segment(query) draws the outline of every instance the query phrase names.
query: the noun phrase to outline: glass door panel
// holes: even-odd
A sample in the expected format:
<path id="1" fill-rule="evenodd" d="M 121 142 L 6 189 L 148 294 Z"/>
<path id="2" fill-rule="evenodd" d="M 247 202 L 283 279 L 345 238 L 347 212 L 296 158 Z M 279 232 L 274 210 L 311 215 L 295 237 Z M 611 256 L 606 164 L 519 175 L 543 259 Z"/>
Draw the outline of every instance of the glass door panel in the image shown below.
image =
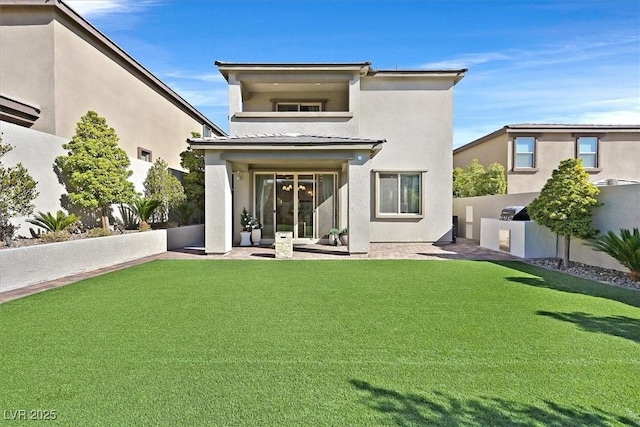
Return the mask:
<path id="1" fill-rule="evenodd" d="M 295 203 L 294 196 L 296 193 L 295 188 L 294 175 L 276 175 L 276 204 L 275 209 L 276 213 L 275 218 L 275 231 L 294 231 L 294 225 Z"/>
<path id="2" fill-rule="evenodd" d="M 307 175 L 299 174 L 297 177 L 297 207 L 297 234 L 296 238 L 313 238 L 314 236 L 314 180 L 314 175 Z"/>
<path id="3" fill-rule="evenodd" d="M 274 174 L 256 174 L 255 182 L 256 194 L 256 216 L 259 222 L 262 226 L 262 238 L 275 238 L 274 221 Z"/>
<path id="4" fill-rule="evenodd" d="M 336 186 L 335 174 L 316 174 L 317 182 L 316 201 L 317 205 L 316 212 L 317 238 L 327 238 L 331 229 L 336 228 L 337 220 Z"/>

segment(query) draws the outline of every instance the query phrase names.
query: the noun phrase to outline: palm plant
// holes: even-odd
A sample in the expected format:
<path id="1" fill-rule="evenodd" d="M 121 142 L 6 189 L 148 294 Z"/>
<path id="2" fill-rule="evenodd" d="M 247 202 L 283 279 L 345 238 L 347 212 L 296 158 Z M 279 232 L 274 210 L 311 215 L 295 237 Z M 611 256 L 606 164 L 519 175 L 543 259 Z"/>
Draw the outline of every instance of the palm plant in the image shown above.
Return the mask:
<path id="1" fill-rule="evenodd" d="M 136 197 L 130 204 L 131 208 L 135 215 L 139 218 L 141 223 L 140 226 L 141 229 L 146 229 L 149 227 L 148 222 L 149 218 L 153 215 L 154 211 L 162 204 L 162 201 L 152 198 Z"/>
<path id="2" fill-rule="evenodd" d="M 188 225 L 194 212 L 194 208 L 190 203 L 184 202 L 174 208 L 175 214 L 179 217 L 181 225 Z"/>
<path id="3" fill-rule="evenodd" d="M 79 217 L 73 214 L 68 215 L 59 209 L 54 217 L 50 212 L 40 212 L 31 219 L 27 219 L 28 222 L 40 227 L 49 232 L 57 232 L 67 230 L 75 225 L 80 219 Z"/>
<path id="4" fill-rule="evenodd" d="M 611 230 L 606 234 L 591 240 L 589 243 L 595 250 L 604 252 L 613 257 L 630 270 L 630 276 L 635 280 L 640 281 L 640 230 L 634 227 L 633 231 L 626 229 L 620 229 L 620 237 Z"/>

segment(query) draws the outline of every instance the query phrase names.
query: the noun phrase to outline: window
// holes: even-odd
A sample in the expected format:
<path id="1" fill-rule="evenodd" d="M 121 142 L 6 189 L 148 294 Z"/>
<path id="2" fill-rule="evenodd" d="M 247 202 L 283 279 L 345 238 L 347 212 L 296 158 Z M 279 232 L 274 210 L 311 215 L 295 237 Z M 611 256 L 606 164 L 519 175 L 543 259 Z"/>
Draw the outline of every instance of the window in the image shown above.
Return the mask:
<path id="1" fill-rule="evenodd" d="M 208 138 L 212 136 L 212 130 L 207 124 L 203 125 L 203 136 L 204 138 Z"/>
<path id="2" fill-rule="evenodd" d="M 514 168 L 535 168 L 535 145 L 536 141 L 534 136 L 524 136 L 522 137 L 516 137 L 514 145 L 515 145 L 515 151 Z"/>
<path id="3" fill-rule="evenodd" d="M 391 172 L 377 172 L 377 216 L 396 215 L 409 215 L 414 216 L 421 215 L 422 200 L 421 183 L 422 174 L 419 172 L 397 173 Z"/>
<path id="4" fill-rule="evenodd" d="M 143 161 L 152 162 L 152 154 L 151 150 L 143 149 L 145 148 L 138 147 L 138 159 Z"/>
<path id="5" fill-rule="evenodd" d="M 281 112 L 318 112 L 322 111 L 322 102 L 276 102 L 276 111 Z"/>
<path id="6" fill-rule="evenodd" d="M 598 167 L 598 137 L 594 136 L 582 136 L 577 138 L 577 156 L 575 157 L 582 159 L 583 164 L 584 168 L 589 168 L 593 169 Z"/>

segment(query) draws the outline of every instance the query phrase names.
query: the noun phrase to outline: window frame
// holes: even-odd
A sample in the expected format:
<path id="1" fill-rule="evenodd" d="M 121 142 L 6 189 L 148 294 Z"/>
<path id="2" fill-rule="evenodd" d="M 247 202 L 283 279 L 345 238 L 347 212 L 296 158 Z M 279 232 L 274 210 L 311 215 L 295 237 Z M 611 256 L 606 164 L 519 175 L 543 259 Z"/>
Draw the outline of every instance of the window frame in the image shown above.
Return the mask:
<path id="1" fill-rule="evenodd" d="M 513 138 L 513 160 L 512 171 L 530 171 L 534 172 L 537 171 L 537 155 L 538 139 L 537 135 L 525 134 L 521 135 L 515 135 Z M 533 152 L 518 152 L 518 138 L 527 138 L 533 140 Z M 530 155 L 531 161 L 531 166 L 518 166 L 518 154 L 526 154 Z"/>
<path id="2" fill-rule="evenodd" d="M 583 160 L 583 166 L 585 170 L 590 171 L 596 171 L 600 170 L 600 155 L 599 157 L 600 149 L 600 135 L 588 134 L 575 134 L 575 158 L 579 160 L 581 154 L 590 155 L 594 155 L 595 159 L 595 164 L 592 166 L 585 166 Z M 595 152 L 589 152 L 581 153 L 580 148 L 580 142 L 581 138 L 594 138 L 596 143 Z"/>
<path id="3" fill-rule="evenodd" d="M 321 100 L 273 100 L 273 111 L 280 113 L 317 113 L 325 111 L 325 101 Z M 298 108 L 296 110 L 282 111 L 278 110 L 280 105 L 296 106 Z M 301 111 L 302 107 L 308 107 L 310 106 L 317 107 L 319 111 Z"/>
<path id="4" fill-rule="evenodd" d="M 139 160 L 148 162 L 152 163 L 153 161 L 152 154 L 152 150 L 140 147 L 137 147 L 137 159 Z M 148 156 L 144 155 L 145 153 L 149 155 Z M 146 156 L 147 157 L 149 158 L 147 160 Z"/>
<path id="5" fill-rule="evenodd" d="M 375 218 L 398 219 L 419 219 L 424 217 L 424 179 L 426 171 L 424 170 L 376 170 L 375 173 Z M 418 175 L 419 191 L 419 213 L 401 212 L 402 175 Z M 380 175 L 396 175 L 398 184 L 397 193 L 397 198 L 396 202 L 397 206 L 397 211 L 393 213 L 385 212 L 381 212 L 381 203 L 382 199 L 380 191 L 381 191 Z"/>

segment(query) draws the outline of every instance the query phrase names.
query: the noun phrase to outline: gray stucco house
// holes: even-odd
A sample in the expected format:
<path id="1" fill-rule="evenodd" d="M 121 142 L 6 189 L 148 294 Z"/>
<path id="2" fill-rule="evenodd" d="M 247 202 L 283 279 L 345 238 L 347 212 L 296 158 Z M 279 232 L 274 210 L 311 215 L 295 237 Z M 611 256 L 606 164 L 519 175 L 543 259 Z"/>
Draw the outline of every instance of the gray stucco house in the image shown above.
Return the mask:
<path id="1" fill-rule="evenodd" d="M 229 84 L 229 106 L 230 136 L 189 139 L 192 149 L 204 151 L 206 181 L 205 248 L 207 253 L 227 253 L 240 239 L 240 212 L 246 207 L 262 224 L 262 243 L 271 243 L 277 231 L 293 231 L 294 243 L 324 242 L 332 228 L 349 228 L 349 253 L 367 253 L 371 242 L 431 242 L 451 240 L 452 216 L 452 173 L 453 87 L 464 77 L 466 70 L 375 70 L 369 62 L 346 63 L 234 63 L 217 61 L 216 65 Z"/>

